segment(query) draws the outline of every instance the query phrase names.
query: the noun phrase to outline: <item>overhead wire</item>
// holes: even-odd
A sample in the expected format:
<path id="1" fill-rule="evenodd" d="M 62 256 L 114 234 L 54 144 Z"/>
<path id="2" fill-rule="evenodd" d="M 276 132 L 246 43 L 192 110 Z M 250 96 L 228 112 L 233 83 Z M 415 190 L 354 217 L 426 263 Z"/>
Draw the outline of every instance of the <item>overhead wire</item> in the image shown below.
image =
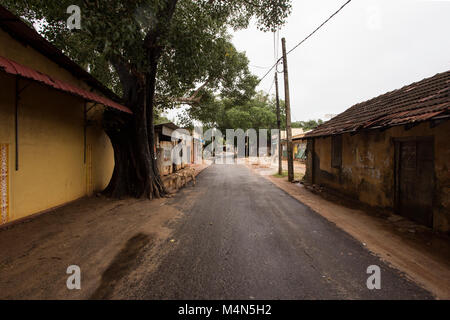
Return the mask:
<path id="1" fill-rule="evenodd" d="M 315 29 L 298 43 L 291 49 L 285 55 L 289 54 L 297 48 L 306 41 L 329 21 L 340 12 L 343 8 L 349 4 L 352 0 L 349 0 L 346 2 L 336 11 L 328 18 L 324 21 Z M 265 73 L 263 77 L 260 78 L 258 83 L 260 83 L 273 69 L 273 68 L 277 66 L 280 60 L 281 62 L 282 58 L 281 56 L 270 69 Z"/>

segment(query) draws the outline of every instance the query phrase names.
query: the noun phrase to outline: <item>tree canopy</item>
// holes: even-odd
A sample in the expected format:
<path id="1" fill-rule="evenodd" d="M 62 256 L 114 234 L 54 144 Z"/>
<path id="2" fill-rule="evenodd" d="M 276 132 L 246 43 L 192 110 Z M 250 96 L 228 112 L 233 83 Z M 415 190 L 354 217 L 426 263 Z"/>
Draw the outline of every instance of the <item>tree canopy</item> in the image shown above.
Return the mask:
<path id="1" fill-rule="evenodd" d="M 218 98 L 213 97 L 209 100 L 203 101 L 199 104 L 188 108 L 180 118 L 182 126 L 192 126 L 192 122 L 197 121 L 201 122 L 206 128 L 210 128 L 214 127 L 219 129 L 224 133 L 226 129 L 243 129 L 244 131 L 251 128 L 256 129 L 270 129 L 277 128 L 276 107 L 276 102 L 274 98 L 261 91 L 242 99 Z M 281 128 L 285 128 L 284 100 L 280 100 Z"/>
<path id="2" fill-rule="evenodd" d="M 247 27 L 253 17 L 260 29 L 266 31 L 274 30 L 282 24 L 291 10 L 290 1 L 280 0 L 178 0 L 170 22 L 163 12 L 164 6 L 171 1 L 157 0 L 109 1 L 78 0 L 43 1 L 37 0 L 0 0 L 2 4 L 32 23 L 40 22 L 40 33 L 75 61 L 86 68 L 97 78 L 121 97 L 123 93 L 123 88 L 113 62 L 119 60 L 136 72 L 145 72 L 149 67 L 143 43 L 149 38 L 149 34 L 156 32 L 162 33 L 155 44 L 166 48 L 161 52 L 156 85 L 156 105 L 160 107 L 171 107 L 180 103 L 196 103 L 205 91 L 221 92 L 225 95 L 239 96 L 244 94 L 252 85 L 256 85 L 256 78 L 248 71 L 248 61 L 244 54 L 237 51 L 231 43 L 230 28 L 237 30 Z M 70 5 L 78 5 L 81 9 L 81 30 L 72 31 L 67 28 L 66 23 L 68 16 L 65 9 Z"/>

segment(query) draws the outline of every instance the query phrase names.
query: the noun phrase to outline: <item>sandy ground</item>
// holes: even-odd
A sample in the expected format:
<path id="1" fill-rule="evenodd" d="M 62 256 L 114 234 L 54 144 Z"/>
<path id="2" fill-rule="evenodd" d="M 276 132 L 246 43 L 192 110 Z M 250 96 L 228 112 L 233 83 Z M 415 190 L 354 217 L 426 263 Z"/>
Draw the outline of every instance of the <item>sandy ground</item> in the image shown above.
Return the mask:
<path id="1" fill-rule="evenodd" d="M 68 205 L 6 229 L 0 229 L 0 299 L 67 299 L 110 298 L 114 296 L 122 281 L 127 281 L 129 288 L 138 285 L 139 273 L 149 272 L 158 265 L 161 253 L 159 246 L 170 243 L 173 225 L 183 214 L 175 207 L 168 205 L 170 199 L 164 198 L 151 201 L 134 199 L 114 200 L 98 197 L 79 199 Z M 68 276 L 66 272 L 68 265 L 78 265 L 81 270 L 82 290 L 68 290 L 66 286 Z M 197 166 L 196 171 L 198 175 L 205 166 Z M 147 257 L 144 265 L 140 264 L 140 260 L 143 256 Z"/>
<path id="2" fill-rule="evenodd" d="M 338 203 L 337 199 L 330 201 L 308 190 L 300 184 L 289 183 L 286 178 L 278 178 L 273 176 L 274 168 L 260 168 L 252 166 L 254 171 L 262 175 L 289 194 L 342 229 L 367 246 L 368 249 L 392 266 L 405 273 L 406 276 L 434 294 L 439 299 L 450 299 L 450 242 L 447 237 L 435 234 L 429 230 L 399 216 L 392 215 L 388 218 L 374 215 L 360 209 L 347 207 Z"/>
<path id="3" fill-rule="evenodd" d="M 129 297 L 131 292 L 140 287 L 142 278 L 160 268 L 162 260 L 179 246 L 174 229 L 203 195 L 195 187 L 189 186 L 184 189 L 183 208 L 166 198 L 152 201 L 131 199 L 115 200 L 94 197 L 80 200 L 31 220 L 0 231 L 0 299 L 111 299 Z M 441 299 L 450 299 L 450 253 L 448 241 L 425 231 L 413 233 L 398 231 L 412 229 L 411 223 L 397 217 L 391 221 L 367 214 L 361 210 L 348 208 L 322 198 L 297 185 L 288 183 L 285 179 L 272 177 L 273 168 L 254 169 L 283 190 L 315 211 L 364 244 L 375 254 Z M 69 265 L 80 265 L 82 276 L 82 290 L 67 290 L 66 285 L 67 275 L 66 270 Z M 204 166 L 197 169 L 198 174 Z"/>

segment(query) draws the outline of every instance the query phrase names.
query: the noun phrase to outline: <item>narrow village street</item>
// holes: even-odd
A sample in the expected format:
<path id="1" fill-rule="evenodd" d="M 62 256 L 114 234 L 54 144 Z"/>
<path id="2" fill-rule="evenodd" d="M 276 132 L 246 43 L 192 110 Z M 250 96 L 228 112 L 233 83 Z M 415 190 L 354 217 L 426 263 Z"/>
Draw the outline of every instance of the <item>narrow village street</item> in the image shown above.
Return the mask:
<path id="1" fill-rule="evenodd" d="M 151 317 L 162 313 L 165 319 L 289 318 L 281 313 L 298 315 L 327 312 L 361 315 L 346 300 L 409 301 L 450 302 L 450 42 L 444 42 L 450 29 L 450 1 L 367 1 L 219 0 L 56 1 L 0 0 L 0 300 L 89 301 L 88 305 L 109 304 L 98 309 L 118 316 L 117 307 L 130 315 L 138 304 Z M 380 318 L 388 310 L 371 302 L 366 309 Z M 415 309 L 391 302 L 404 314 L 425 306 L 414 302 Z M 54 307 L 44 302 L 42 314 L 54 313 Z M 70 309 L 87 314 L 81 306 Z"/>
<path id="2" fill-rule="evenodd" d="M 0 262 L 0 299 L 8 298 L 139 299 L 430 299 L 434 296 L 411 281 L 367 250 L 365 246 L 260 175 L 243 165 L 213 165 L 201 171 L 196 186 L 189 185 L 172 197 L 153 201 L 139 200 L 121 200 L 113 202 L 97 198 L 84 199 L 30 221 L 0 232 L 0 249 L 3 253 Z M 70 291 L 66 287 L 66 267 L 72 264 L 79 265 L 82 273 L 81 290 Z M 368 290 L 366 283 L 369 275 L 365 272 L 371 264 L 381 268 L 381 290 Z"/>
<path id="3" fill-rule="evenodd" d="M 173 236 L 178 245 L 162 262 L 158 269 L 144 280 L 145 284 L 139 292 L 134 293 L 133 298 L 156 299 L 369 299 L 417 299 L 431 298 L 430 294 L 407 280 L 370 253 L 358 242 L 263 178 L 253 174 L 245 166 L 227 165 L 215 165 L 203 172 L 196 192 L 201 194 L 185 213 L 187 217 L 181 222 Z M 383 279 L 382 290 L 368 290 L 366 283 L 367 277 L 366 268 L 371 265 L 379 265 Z M 182 192 L 179 198 L 173 200 L 178 209 L 183 210 L 183 202 L 188 201 L 190 192 Z"/>

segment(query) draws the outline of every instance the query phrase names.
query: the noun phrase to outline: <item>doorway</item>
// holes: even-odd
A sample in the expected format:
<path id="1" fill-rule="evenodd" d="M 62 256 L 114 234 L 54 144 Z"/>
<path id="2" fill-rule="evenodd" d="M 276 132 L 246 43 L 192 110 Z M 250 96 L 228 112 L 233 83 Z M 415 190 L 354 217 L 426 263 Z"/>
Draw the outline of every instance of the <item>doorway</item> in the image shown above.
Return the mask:
<path id="1" fill-rule="evenodd" d="M 433 227 L 433 206 L 434 184 L 434 158 L 433 137 L 420 137 L 418 138 L 395 139 L 395 174 L 396 212 L 399 214 L 429 227 Z"/>

